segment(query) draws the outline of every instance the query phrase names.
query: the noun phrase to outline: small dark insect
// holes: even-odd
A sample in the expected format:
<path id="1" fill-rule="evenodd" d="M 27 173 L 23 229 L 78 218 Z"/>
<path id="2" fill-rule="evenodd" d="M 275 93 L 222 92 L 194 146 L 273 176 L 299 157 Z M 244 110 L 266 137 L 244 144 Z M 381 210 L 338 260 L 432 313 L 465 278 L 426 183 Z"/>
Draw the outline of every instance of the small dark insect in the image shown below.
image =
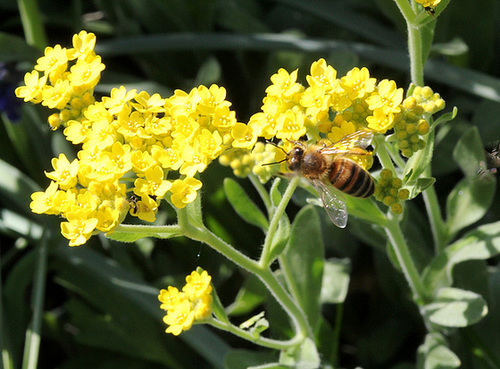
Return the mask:
<path id="1" fill-rule="evenodd" d="M 485 150 L 485 161 L 481 161 L 479 165 L 480 165 L 480 169 L 478 171 L 478 175 L 484 177 L 488 175 L 492 175 L 496 174 L 500 165 L 500 143 L 498 143 L 496 147 L 490 152 Z"/>
<path id="2" fill-rule="evenodd" d="M 138 206 L 139 198 L 135 195 L 131 195 L 129 199 L 129 201 L 131 208 L 131 214 L 137 214 L 138 210 L 139 210 Z"/>
<path id="3" fill-rule="evenodd" d="M 424 9 L 429 15 L 434 16 L 435 16 L 435 8 L 431 7 L 424 7 Z"/>

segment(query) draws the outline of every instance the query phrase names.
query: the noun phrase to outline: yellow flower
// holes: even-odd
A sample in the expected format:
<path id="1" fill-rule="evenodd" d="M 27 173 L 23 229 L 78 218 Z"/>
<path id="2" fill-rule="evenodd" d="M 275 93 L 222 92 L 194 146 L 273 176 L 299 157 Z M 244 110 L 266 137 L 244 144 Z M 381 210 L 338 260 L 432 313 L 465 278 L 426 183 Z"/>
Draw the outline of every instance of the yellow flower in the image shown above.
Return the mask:
<path id="1" fill-rule="evenodd" d="M 280 115 L 278 119 L 278 125 L 280 128 L 277 133 L 276 137 L 283 140 L 285 139 L 298 140 L 306 133 L 306 129 L 304 120 L 304 116 L 301 112 L 296 114 L 291 110 L 289 110 L 285 113 Z"/>
<path id="2" fill-rule="evenodd" d="M 278 71 L 278 73 L 271 76 L 271 81 L 274 83 L 266 89 L 267 96 L 272 96 L 287 100 L 293 100 L 296 94 L 300 93 L 303 88 L 300 84 L 296 83 L 297 78 L 298 70 L 293 71 L 290 75 L 285 69 L 281 68 Z"/>
<path id="3" fill-rule="evenodd" d="M 24 78 L 25 86 L 21 86 L 16 88 L 15 93 L 18 98 L 22 98 L 25 102 L 30 101 L 37 103 L 41 102 L 42 98 L 42 90 L 48 81 L 46 76 L 39 77 L 39 72 L 35 70 L 25 74 Z"/>
<path id="4" fill-rule="evenodd" d="M 32 202 L 30 204 L 30 208 L 34 213 L 41 214 L 45 213 L 48 214 L 59 214 L 59 211 L 54 211 L 54 199 L 56 194 L 58 190 L 58 186 L 56 182 L 51 182 L 48 188 L 43 192 L 36 192 L 31 195 Z"/>
<path id="5" fill-rule="evenodd" d="M 186 300 L 183 300 L 172 309 L 168 311 L 167 315 L 163 319 L 165 323 L 170 326 L 166 329 L 166 333 L 171 333 L 177 337 L 181 332 L 185 330 L 189 330 L 194 322 L 195 314 L 192 308 L 190 301 Z"/>
<path id="6" fill-rule="evenodd" d="M 197 196 L 197 192 L 202 186 L 202 182 L 195 178 L 190 177 L 182 180 L 179 179 L 174 181 L 170 190 L 171 194 L 172 192 L 171 200 L 174 206 L 178 208 L 184 208 L 187 204 L 191 203 L 195 200 Z"/>
<path id="7" fill-rule="evenodd" d="M 211 277 L 206 270 L 201 273 L 194 271 L 190 275 L 186 277 L 186 285 L 183 287 L 182 291 L 186 293 L 191 299 L 195 299 L 201 297 L 202 295 L 206 295 L 210 294 L 212 290 L 211 284 Z"/>
<path id="8" fill-rule="evenodd" d="M 306 77 L 307 81 L 311 87 L 321 86 L 325 88 L 325 91 L 329 91 L 333 89 L 336 83 L 337 71 L 331 66 L 326 63 L 325 59 L 322 58 L 317 61 L 312 63 L 310 70 L 310 75 Z"/>
<path id="9" fill-rule="evenodd" d="M 440 0 L 415 0 L 416 2 L 421 4 L 425 8 L 434 8 L 442 1 Z"/>
<path id="10" fill-rule="evenodd" d="M 75 186 L 77 182 L 77 177 L 79 166 L 77 158 L 70 163 L 64 154 L 60 154 L 58 159 L 54 157 L 51 162 L 54 169 L 54 171 L 50 172 L 45 172 L 46 176 L 56 182 L 61 190 L 66 190 Z"/>
<path id="11" fill-rule="evenodd" d="M 93 215 L 86 210 L 82 209 L 77 211 L 66 214 L 67 222 L 61 222 L 61 232 L 65 238 L 69 239 L 69 246 L 78 246 L 84 244 L 91 236 L 98 223 L 98 219 L 90 216 Z"/>
<path id="12" fill-rule="evenodd" d="M 86 31 L 82 30 L 79 34 L 75 34 L 72 39 L 73 48 L 69 49 L 67 53 L 70 59 L 73 60 L 79 58 L 84 58 L 88 55 L 92 55 L 96 42 L 96 36 L 92 33 L 87 33 Z"/>
<path id="13" fill-rule="evenodd" d="M 33 68 L 38 71 L 43 72 L 47 75 L 58 69 L 66 70 L 68 60 L 67 53 L 67 49 L 63 48 L 59 45 L 55 45 L 53 48 L 49 46 L 45 48 L 44 55 L 37 60 L 37 65 Z"/>
<path id="14" fill-rule="evenodd" d="M 195 271 L 186 277 L 186 283 L 181 292 L 176 288 L 171 286 L 166 289 L 161 289 L 158 298 L 161 303 L 160 308 L 168 312 L 163 319 L 168 326 L 166 332 L 177 336 L 183 331 L 190 329 L 193 324 L 204 320 L 208 318 L 212 312 L 211 277 L 205 270 L 201 274 Z"/>
<path id="15" fill-rule="evenodd" d="M 45 86 L 42 91 L 42 105 L 46 106 L 52 109 L 56 108 L 60 110 L 64 109 L 66 105 L 70 100 L 73 91 L 68 80 L 58 80 L 54 86 Z"/>
<path id="16" fill-rule="evenodd" d="M 72 72 L 68 75 L 68 79 L 73 87 L 80 89 L 78 91 L 83 91 L 94 88 L 99 81 L 101 72 L 105 69 L 105 65 L 101 63 L 101 59 L 99 56 L 95 56 L 91 60 L 87 60 L 79 59 L 76 64 L 71 67 L 70 72 Z"/>
<path id="17" fill-rule="evenodd" d="M 341 87 L 348 93 L 349 99 L 353 100 L 357 99 L 361 99 L 373 92 L 375 87 L 376 82 L 376 78 L 370 78 L 368 69 L 364 67 L 360 69 L 356 67 L 346 73 L 346 75 L 340 79 L 340 83 Z"/>
<path id="18" fill-rule="evenodd" d="M 149 195 L 158 198 L 162 198 L 171 187 L 172 186 L 171 182 L 164 179 L 164 173 L 162 169 L 159 165 L 155 165 L 155 166 L 147 169 L 145 173 L 145 178 L 138 178 L 134 183 L 134 193 L 140 196 L 145 196 Z"/>
<path id="19" fill-rule="evenodd" d="M 400 113 L 400 105 L 403 99 L 403 88 L 397 88 L 395 81 L 385 79 L 379 82 L 377 86 L 377 90 L 370 96 L 366 100 L 370 109 L 373 110 L 378 109 L 382 109 L 383 114 L 396 113 Z"/>

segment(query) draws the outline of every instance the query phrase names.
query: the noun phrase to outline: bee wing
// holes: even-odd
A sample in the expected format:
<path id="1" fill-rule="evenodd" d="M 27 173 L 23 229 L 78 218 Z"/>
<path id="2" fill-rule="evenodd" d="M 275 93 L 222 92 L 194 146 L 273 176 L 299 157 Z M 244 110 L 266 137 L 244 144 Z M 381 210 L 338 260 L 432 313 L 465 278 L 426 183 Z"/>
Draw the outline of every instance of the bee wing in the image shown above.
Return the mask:
<path id="1" fill-rule="evenodd" d="M 345 203 L 341 199 L 333 188 L 329 186 L 318 180 L 312 182 L 317 191 L 320 193 L 324 208 L 332 222 L 333 223 L 340 228 L 345 228 L 347 224 L 347 220 L 348 216 L 347 209 Z"/>
<path id="2" fill-rule="evenodd" d="M 331 145 L 321 149 L 321 152 L 325 154 L 337 154 L 345 152 L 349 152 L 353 147 L 357 147 L 362 149 L 366 149 L 370 144 L 372 140 L 373 136 L 373 132 L 366 130 L 360 130 L 346 136 Z"/>

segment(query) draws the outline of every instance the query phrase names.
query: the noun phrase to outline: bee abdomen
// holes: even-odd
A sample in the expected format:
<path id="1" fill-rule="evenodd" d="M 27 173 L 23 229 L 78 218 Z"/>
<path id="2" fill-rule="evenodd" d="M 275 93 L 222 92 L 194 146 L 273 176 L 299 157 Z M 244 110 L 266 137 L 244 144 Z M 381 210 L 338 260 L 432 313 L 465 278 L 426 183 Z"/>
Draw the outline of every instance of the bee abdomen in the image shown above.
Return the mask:
<path id="1" fill-rule="evenodd" d="M 375 187 L 373 179 L 367 171 L 349 159 L 341 158 L 333 161 L 330 169 L 329 178 L 331 184 L 341 191 L 355 197 L 366 198 L 372 195 Z"/>

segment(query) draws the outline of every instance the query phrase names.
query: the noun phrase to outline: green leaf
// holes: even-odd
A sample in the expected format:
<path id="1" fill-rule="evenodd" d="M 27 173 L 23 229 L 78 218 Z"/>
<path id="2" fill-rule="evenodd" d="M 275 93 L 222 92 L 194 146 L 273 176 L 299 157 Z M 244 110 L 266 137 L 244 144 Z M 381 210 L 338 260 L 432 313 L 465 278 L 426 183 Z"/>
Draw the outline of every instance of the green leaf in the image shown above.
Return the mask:
<path id="1" fill-rule="evenodd" d="M 408 160 L 404 169 L 403 178 L 405 178 L 405 182 L 410 186 L 415 184 L 418 179 L 425 170 L 428 170 L 432 159 L 434 147 L 434 129 L 427 136 L 426 145 L 424 149 L 418 151 L 411 156 Z"/>
<path id="2" fill-rule="evenodd" d="M 266 231 L 269 225 L 266 217 L 255 203 L 250 198 L 243 188 L 234 180 L 230 178 L 226 178 L 224 181 L 224 189 L 228 200 L 236 212 L 243 220 Z"/>
<path id="3" fill-rule="evenodd" d="M 229 348 L 224 342 L 204 326 L 196 326 L 176 339 L 163 333 L 165 326 L 162 320 L 163 311 L 159 307 L 158 298 L 159 290 L 147 284 L 133 273 L 89 248 L 77 248 L 61 247 L 56 252 L 53 266 L 58 277 L 57 281 L 73 293 L 79 295 L 82 301 L 93 306 L 91 313 L 100 312 L 93 320 L 83 319 L 80 328 L 80 337 L 88 345 L 104 348 L 160 363 L 170 368 L 183 368 L 178 354 L 186 348 L 178 342 L 179 339 L 184 341 L 215 367 L 222 367 L 222 361 Z M 110 335 L 121 338 L 115 342 Z"/>
<path id="4" fill-rule="evenodd" d="M 13 234 L 17 237 L 24 237 L 34 241 L 35 240 L 39 240 L 42 234 L 43 230 L 42 226 L 39 225 L 25 217 L 24 217 L 17 213 L 10 211 L 7 209 L 0 209 L 0 233 L 9 233 Z"/>
<path id="5" fill-rule="evenodd" d="M 473 292 L 451 287 L 444 287 L 438 290 L 435 300 L 431 303 L 426 305 L 421 309 L 424 316 L 432 323 L 445 327 L 464 327 L 469 326 L 478 322 L 487 314 L 488 310 L 486 303 L 482 296 Z"/>
<path id="6" fill-rule="evenodd" d="M 362 219 L 368 222 L 376 224 L 380 226 L 384 226 L 386 222 L 386 218 L 384 213 L 380 210 L 373 198 L 368 199 L 364 198 L 358 198 L 351 196 L 345 196 L 344 200 L 347 206 L 348 211 L 349 215 Z"/>
<path id="7" fill-rule="evenodd" d="M 153 237 L 157 238 L 166 239 L 176 237 L 183 235 L 183 231 L 180 227 L 175 225 L 171 226 L 160 226 L 140 225 L 121 224 L 117 228 L 113 233 L 106 233 L 106 237 L 116 241 L 125 242 L 134 242 L 140 239 L 147 237 Z M 162 230 L 158 230 L 159 227 Z"/>
<path id="8" fill-rule="evenodd" d="M 271 200 L 274 207 L 277 207 L 281 200 L 282 196 L 281 192 L 280 191 L 281 178 L 277 177 L 276 178 L 272 184 L 270 191 L 269 190 Z"/>
<path id="9" fill-rule="evenodd" d="M 329 259 L 325 262 L 324 267 L 321 294 L 320 298 L 322 303 L 343 303 L 346 297 L 349 285 L 351 264 L 349 259 Z"/>
<path id="10" fill-rule="evenodd" d="M 321 232 L 319 216 L 313 207 L 309 205 L 303 208 L 297 215 L 293 223 L 289 241 L 284 253 L 281 255 L 280 262 L 285 273 L 287 281 L 292 293 L 304 312 L 308 319 L 311 327 L 314 329 L 319 322 L 320 310 L 320 298 L 324 264 L 324 249 Z"/>
<path id="11" fill-rule="evenodd" d="M 447 215 L 446 223 L 450 237 L 454 235 L 463 228 L 470 225 L 479 220 L 484 216 L 491 204 L 495 193 L 495 181 L 489 181 L 476 177 L 466 177 L 459 182 L 448 196 L 446 205 Z"/>
<path id="12" fill-rule="evenodd" d="M 427 289 L 430 296 L 434 295 L 437 290 L 441 287 L 448 287 L 452 285 L 453 281 L 453 267 L 457 264 L 467 260 L 485 260 L 500 254 L 500 222 L 483 225 L 468 233 L 461 239 L 446 248 L 436 256 L 423 272 L 422 277 L 423 284 Z"/>
<path id="13" fill-rule="evenodd" d="M 477 177 L 480 162 L 485 160 L 483 144 L 480 137 L 479 131 L 477 127 L 472 127 L 465 132 L 457 143 L 453 152 L 453 157 L 467 177 Z"/>
<path id="14" fill-rule="evenodd" d="M 245 280 L 244 284 L 239 290 L 234 302 L 229 306 L 226 309 L 227 314 L 233 316 L 241 315 L 249 313 L 266 300 L 268 294 L 268 290 L 254 274 L 249 274 Z"/>
<path id="15" fill-rule="evenodd" d="M 433 121 L 432 126 L 435 127 L 438 125 L 439 125 L 452 120 L 457 116 L 458 112 L 458 111 L 457 107 L 453 107 L 452 111 L 441 115 L 435 120 Z"/>
<path id="16" fill-rule="evenodd" d="M 267 259 L 269 263 L 270 263 L 280 256 L 285 248 L 289 239 L 290 234 L 291 230 L 290 222 L 285 212 L 279 220 L 278 228 L 274 234 L 271 242 L 270 251 Z"/>
<path id="17" fill-rule="evenodd" d="M 245 369 L 267 367 L 264 365 L 278 365 L 276 364 L 263 364 L 265 363 L 269 363 L 277 360 L 275 353 L 270 351 L 264 352 L 259 352 L 247 350 L 240 349 L 236 349 L 231 351 L 226 355 L 224 365 L 224 369 Z M 268 368 L 284 368 L 286 367 L 280 366 L 269 366 Z"/>
<path id="18" fill-rule="evenodd" d="M 0 62 L 19 61 L 19 60 L 32 61 L 36 59 L 40 55 L 40 51 L 34 47 L 28 45 L 24 39 L 20 37 L 11 35 L 4 33 L 0 33 L 0 49 L 2 52 L 0 55 Z"/>
<path id="19" fill-rule="evenodd" d="M 459 367 L 461 363 L 459 359 L 448 347 L 443 336 L 438 333 L 428 333 L 424 343 L 418 348 L 417 365 L 417 369 L 450 369 Z"/>
<path id="20" fill-rule="evenodd" d="M 18 208 L 24 210 L 25 214 L 30 214 L 29 207 L 30 196 L 33 192 L 40 191 L 40 187 L 22 172 L 8 163 L 0 159 L 0 173 L 2 173 L 0 180 L 0 195 L 2 195 L 2 199 L 6 204 L 9 203 Z"/>
<path id="21" fill-rule="evenodd" d="M 409 186 L 405 186 L 410 192 L 409 199 L 412 199 L 419 195 L 420 193 L 428 188 L 433 185 L 436 181 L 437 180 L 433 177 L 421 177 L 416 180 L 414 185 Z"/>
<path id="22" fill-rule="evenodd" d="M 315 369 L 320 367 L 321 362 L 320 357 L 315 344 L 311 339 L 307 338 L 299 345 L 289 350 L 285 350 L 281 352 L 280 363 L 289 366 L 293 368 L 310 369 Z"/>

